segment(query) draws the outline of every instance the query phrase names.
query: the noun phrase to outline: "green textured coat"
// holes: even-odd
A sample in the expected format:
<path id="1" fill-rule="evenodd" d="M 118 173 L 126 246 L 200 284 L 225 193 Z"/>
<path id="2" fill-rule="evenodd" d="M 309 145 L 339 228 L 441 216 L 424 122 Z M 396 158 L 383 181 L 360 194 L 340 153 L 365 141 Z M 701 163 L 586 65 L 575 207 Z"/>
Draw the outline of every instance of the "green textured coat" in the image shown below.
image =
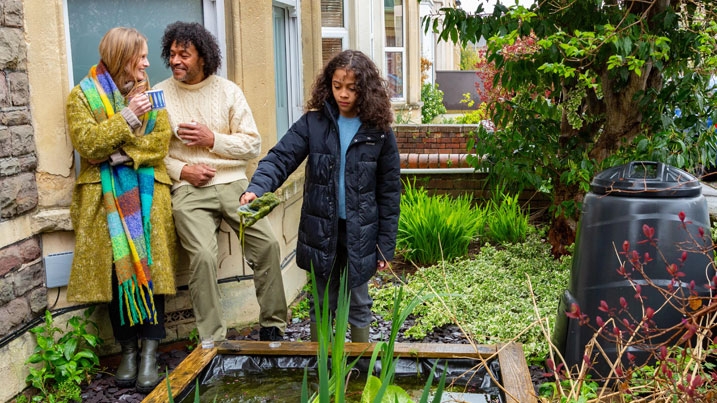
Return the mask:
<path id="1" fill-rule="evenodd" d="M 155 294 L 172 294 L 176 293 L 174 271 L 176 260 L 176 236 L 172 216 L 170 188 L 172 183 L 163 160 L 167 153 L 172 134 L 166 110 L 160 110 L 152 133 L 137 137 L 119 113 L 100 123 L 96 122 L 86 99 L 78 85 L 70 93 L 67 103 L 67 117 L 70 136 L 74 147 L 80 155 L 80 173 L 75 184 L 70 212 L 76 240 L 74 256 L 67 292 L 67 300 L 74 302 L 110 302 L 112 295 L 113 257 L 105 209 L 103 205 L 99 165 L 91 164 L 90 160 L 105 160 L 115 151 L 121 148 L 134 162 L 135 170 L 140 166 L 155 166 L 155 184 L 151 218 L 151 243 L 153 263 L 151 273 Z"/>

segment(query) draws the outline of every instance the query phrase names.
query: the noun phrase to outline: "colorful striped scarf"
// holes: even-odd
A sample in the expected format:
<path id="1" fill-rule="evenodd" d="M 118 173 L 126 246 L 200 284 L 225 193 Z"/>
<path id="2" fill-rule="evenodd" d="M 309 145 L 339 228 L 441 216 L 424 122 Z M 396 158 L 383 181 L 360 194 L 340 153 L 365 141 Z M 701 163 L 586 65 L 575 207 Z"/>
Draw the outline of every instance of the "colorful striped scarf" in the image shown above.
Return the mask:
<path id="1" fill-rule="evenodd" d="M 121 324 L 125 325 L 125 316 L 131 325 L 146 323 L 157 324 L 156 310 L 153 297 L 153 286 L 149 268 L 153 265 L 150 244 L 151 236 L 150 213 L 152 205 L 154 189 L 154 167 L 141 167 L 135 170 L 130 166 L 121 165 L 111 166 L 107 160 L 100 165 L 103 200 L 106 212 L 114 260 L 114 269 L 118 280 L 120 316 Z M 97 65 L 92 67 L 87 76 L 80 82 L 80 86 L 91 108 L 96 121 L 101 122 L 110 118 L 118 111 L 126 106 L 126 101 L 114 82 L 102 61 Z M 153 130 L 156 119 L 156 111 L 151 111 L 142 117 L 145 135 Z"/>

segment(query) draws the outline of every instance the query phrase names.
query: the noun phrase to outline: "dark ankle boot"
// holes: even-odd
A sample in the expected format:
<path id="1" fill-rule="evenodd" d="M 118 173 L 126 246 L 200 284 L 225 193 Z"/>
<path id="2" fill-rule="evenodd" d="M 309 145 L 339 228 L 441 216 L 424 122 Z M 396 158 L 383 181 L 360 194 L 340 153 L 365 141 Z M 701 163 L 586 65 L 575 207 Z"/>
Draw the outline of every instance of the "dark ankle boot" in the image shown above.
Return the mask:
<path id="1" fill-rule="evenodd" d="M 137 391 L 141 393 L 150 393 L 160 381 L 157 364 L 157 349 L 159 344 L 159 340 L 152 340 L 144 339 L 142 342 L 142 350 L 140 356 L 140 362 L 137 375 L 136 386 Z"/>
<path id="2" fill-rule="evenodd" d="M 369 342 L 370 328 L 369 326 L 365 327 L 356 327 L 351 325 L 350 329 L 351 337 L 351 342 L 365 342 L 363 343 Z"/>
<path id="3" fill-rule="evenodd" d="M 121 360 L 115 376 L 116 385 L 119 387 L 129 387 L 133 386 L 137 378 L 137 355 L 138 351 L 137 340 L 135 339 L 130 341 L 120 343 L 121 349 Z"/>

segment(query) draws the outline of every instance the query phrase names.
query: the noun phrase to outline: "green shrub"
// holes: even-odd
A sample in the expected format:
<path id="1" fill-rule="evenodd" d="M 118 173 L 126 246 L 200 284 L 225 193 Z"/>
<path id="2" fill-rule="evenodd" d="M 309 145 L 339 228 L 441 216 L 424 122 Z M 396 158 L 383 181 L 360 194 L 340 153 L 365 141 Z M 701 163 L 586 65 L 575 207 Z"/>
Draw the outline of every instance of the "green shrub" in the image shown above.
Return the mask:
<path id="1" fill-rule="evenodd" d="M 462 115 L 456 118 L 456 123 L 461 124 L 478 124 L 485 121 L 489 119 L 487 104 L 484 102 L 479 104 L 478 108 Z M 465 104 L 468 108 L 472 108 L 476 102 L 471 98 L 471 93 L 464 93 L 463 98 L 459 103 Z"/>
<path id="2" fill-rule="evenodd" d="M 91 307 L 84 311 L 83 317 L 73 316 L 66 325 L 72 329 L 63 334 L 62 330 L 54 325 L 52 314 L 46 310 L 44 324 L 30 330 L 36 337 L 37 344 L 32 355 L 27 359 L 26 364 L 43 364 L 39 367 L 31 366 L 26 381 L 33 387 L 39 390 L 40 394 L 33 397 L 32 402 L 48 401 L 55 402 L 80 401 L 81 384 L 90 380 L 92 374 L 96 372 L 99 365 L 99 358 L 92 349 L 102 343 L 102 339 L 87 331 L 88 326 L 98 330 L 96 324 L 89 319 L 95 307 Z M 56 340 L 58 334 L 62 335 Z"/>
<path id="3" fill-rule="evenodd" d="M 518 194 L 511 196 L 501 188 L 497 188 L 493 195 L 492 199 L 481 209 L 481 215 L 483 219 L 483 223 L 478 232 L 479 237 L 484 238 L 495 244 L 501 244 L 507 242 L 515 243 L 525 241 L 529 225 L 529 216 L 523 212 L 518 200 Z"/>
<path id="4" fill-rule="evenodd" d="M 401 200 L 401 214 L 399 220 L 397 239 L 397 248 L 402 251 L 406 259 L 420 265 L 433 264 L 443 259 L 449 260 L 466 254 L 471 241 L 475 238 L 480 221 L 480 213 L 472 207 L 472 195 L 466 195 L 455 198 L 444 195 L 429 196 L 426 190 L 421 187 L 417 188 L 410 181 L 404 182 L 405 193 Z"/>
<path id="5" fill-rule="evenodd" d="M 550 251 L 550 246 L 536 230 L 530 230 L 525 242 L 502 245 L 498 248 L 487 243 L 482 247 L 479 254 L 470 260 L 462 259 L 421 269 L 408 277 L 404 293 L 410 298 L 424 291 L 443 296 L 426 302 L 413 310 L 416 317 L 415 324 L 404 332 L 408 336 L 419 339 L 440 326 L 458 322 L 477 343 L 506 342 L 521 334 L 517 341 L 523 344 L 529 361 L 542 361 L 548 350 L 548 345 L 539 328 L 535 325 L 525 333 L 520 334 L 537 320 L 527 281 L 529 276 L 533 288 L 540 317 L 549 319 L 551 326 L 555 319 L 560 293 L 567 287 L 570 270 L 570 259 L 555 260 Z M 374 300 L 374 311 L 381 315 L 387 314 L 393 307 L 393 289 L 372 289 L 371 293 Z"/>
<path id="6" fill-rule="evenodd" d="M 446 113 L 446 109 L 443 103 L 443 91 L 438 89 L 438 84 L 427 84 L 423 84 L 421 91 L 421 100 L 423 104 L 421 111 L 422 119 L 422 123 L 424 124 L 432 122 L 434 118 L 442 114 Z"/>

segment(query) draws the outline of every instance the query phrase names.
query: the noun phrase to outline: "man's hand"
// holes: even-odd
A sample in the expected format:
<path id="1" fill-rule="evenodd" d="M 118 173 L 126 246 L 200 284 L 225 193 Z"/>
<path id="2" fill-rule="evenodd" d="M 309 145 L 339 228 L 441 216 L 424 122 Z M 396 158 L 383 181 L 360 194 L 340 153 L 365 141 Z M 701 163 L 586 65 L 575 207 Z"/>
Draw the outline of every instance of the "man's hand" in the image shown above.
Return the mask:
<path id="1" fill-rule="evenodd" d="M 194 121 L 187 123 L 180 123 L 176 129 L 176 133 L 183 141 L 188 146 L 197 146 L 206 147 L 211 149 L 214 145 L 214 134 L 208 127 L 203 124 Z"/>
<path id="2" fill-rule="evenodd" d="M 180 176 L 180 179 L 185 180 L 191 184 L 196 187 L 200 187 L 205 185 L 214 177 L 216 173 L 216 169 L 209 166 L 205 164 L 196 164 L 194 165 L 185 165 L 182 169 Z"/>

